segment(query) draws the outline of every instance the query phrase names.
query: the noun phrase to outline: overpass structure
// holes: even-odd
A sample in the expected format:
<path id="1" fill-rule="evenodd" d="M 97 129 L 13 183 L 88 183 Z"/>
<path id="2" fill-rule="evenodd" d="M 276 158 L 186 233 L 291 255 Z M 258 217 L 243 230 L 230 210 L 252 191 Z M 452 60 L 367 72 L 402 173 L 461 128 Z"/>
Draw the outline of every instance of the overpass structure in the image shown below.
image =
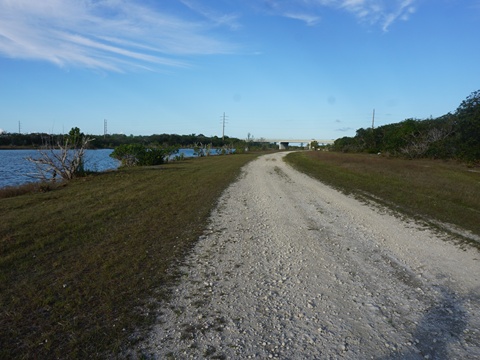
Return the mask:
<path id="1" fill-rule="evenodd" d="M 276 143 L 278 144 L 279 148 L 279 149 L 283 150 L 288 149 L 288 147 L 290 143 L 302 144 L 308 144 L 309 148 L 311 147 L 311 143 L 315 141 L 320 145 L 322 145 L 333 144 L 335 140 L 331 139 L 325 140 L 327 139 L 271 139 L 261 139 L 259 140 L 255 139 L 254 142 Z"/>

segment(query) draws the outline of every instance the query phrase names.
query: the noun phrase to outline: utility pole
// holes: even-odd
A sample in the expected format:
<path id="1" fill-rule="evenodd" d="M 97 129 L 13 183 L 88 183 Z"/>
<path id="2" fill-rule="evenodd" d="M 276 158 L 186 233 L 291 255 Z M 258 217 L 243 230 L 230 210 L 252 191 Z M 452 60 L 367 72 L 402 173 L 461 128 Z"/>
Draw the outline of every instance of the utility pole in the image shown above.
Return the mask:
<path id="1" fill-rule="evenodd" d="M 222 119 L 222 141 L 224 141 L 225 133 L 225 124 L 228 117 L 227 118 L 224 111 Z"/>
<path id="2" fill-rule="evenodd" d="M 107 119 L 104 119 L 104 138 L 106 137 L 107 133 Z"/>
<path id="3" fill-rule="evenodd" d="M 18 133 L 21 134 L 21 123 L 19 120 L 18 125 Z"/>
<path id="4" fill-rule="evenodd" d="M 374 125 L 375 115 L 375 109 L 373 109 L 372 122 L 372 131 L 374 129 Z"/>

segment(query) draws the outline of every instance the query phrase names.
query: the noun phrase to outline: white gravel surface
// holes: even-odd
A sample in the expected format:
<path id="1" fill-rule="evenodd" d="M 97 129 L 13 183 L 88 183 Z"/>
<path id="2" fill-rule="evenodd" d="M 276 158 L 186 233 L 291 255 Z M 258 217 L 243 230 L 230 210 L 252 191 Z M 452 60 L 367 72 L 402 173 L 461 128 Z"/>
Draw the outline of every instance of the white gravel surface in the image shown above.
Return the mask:
<path id="1" fill-rule="evenodd" d="M 183 276 L 170 302 L 164 305 L 157 324 L 150 336 L 141 346 L 139 352 L 148 358 L 159 359 L 246 359 L 250 358 L 317 359 L 480 359 L 480 252 L 472 247 L 461 248 L 445 236 L 410 221 L 396 217 L 378 207 L 362 203 L 294 170 L 282 160 L 284 153 L 263 156 L 244 167 L 242 176 L 225 191 L 211 217 L 211 223 L 182 268 Z"/>

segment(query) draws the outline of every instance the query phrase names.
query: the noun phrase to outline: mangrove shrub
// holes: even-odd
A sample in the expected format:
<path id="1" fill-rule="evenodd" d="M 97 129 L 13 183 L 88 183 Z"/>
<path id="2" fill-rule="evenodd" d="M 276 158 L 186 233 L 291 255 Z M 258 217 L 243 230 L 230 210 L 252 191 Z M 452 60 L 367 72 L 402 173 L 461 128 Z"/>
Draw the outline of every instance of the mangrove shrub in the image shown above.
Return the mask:
<path id="1" fill-rule="evenodd" d="M 168 161 L 168 157 L 179 151 L 176 149 L 170 149 L 152 146 L 147 146 L 140 144 L 123 144 L 114 149 L 110 156 L 122 162 L 122 166 L 149 166 L 162 164 Z"/>

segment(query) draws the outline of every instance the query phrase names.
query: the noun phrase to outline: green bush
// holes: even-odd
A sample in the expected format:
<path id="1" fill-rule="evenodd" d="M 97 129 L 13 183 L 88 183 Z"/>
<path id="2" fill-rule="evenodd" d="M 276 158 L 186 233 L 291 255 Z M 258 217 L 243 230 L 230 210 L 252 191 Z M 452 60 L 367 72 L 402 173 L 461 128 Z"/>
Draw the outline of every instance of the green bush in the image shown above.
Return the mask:
<path id="1" fill-rule="evenodd" d="M 123 144 L 114 149 L 110 156 L 122 162 L 122 166 L 146 166 L 159 165 L 167 162 L 170 155 L 175 153 L 179 150 L 150 146 L 145 146 L 141 144 Z"/>

